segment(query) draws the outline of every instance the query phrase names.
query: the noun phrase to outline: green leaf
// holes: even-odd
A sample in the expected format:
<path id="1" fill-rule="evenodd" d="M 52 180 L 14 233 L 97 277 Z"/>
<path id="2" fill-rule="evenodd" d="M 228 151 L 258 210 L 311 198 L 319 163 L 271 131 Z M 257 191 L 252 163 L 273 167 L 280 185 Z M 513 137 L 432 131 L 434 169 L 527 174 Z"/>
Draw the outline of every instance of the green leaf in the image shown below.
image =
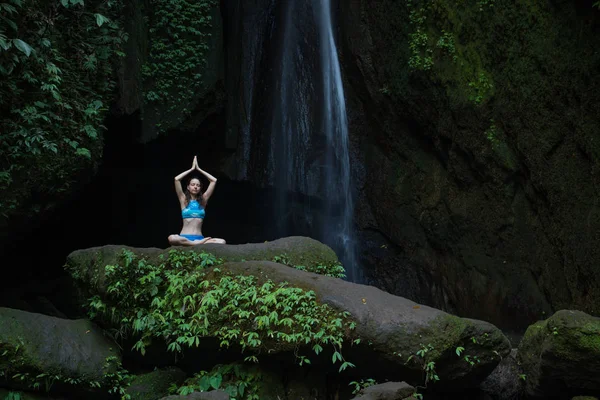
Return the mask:
<path id="1" fill-rule="evenodd" d="M 198 385 L 201 391 L 207 391 L 210 387 L 211 385 L 208 377 L 206 375 L 201 377 L 198 383 Z"/>
<path id="2" fill-rule="evenodd" d="M 8 41 L 7 41 L 5 37 L 0 36 L 0 48 L 1 46 L 4 50 L 8 50 L 11 46 L 11 43 Z"/>
<path id="3" fill-rule="evenodd" d="M 222 376 L 219 374 L 216 375 L 210 378 L 210 384 L 214 389 L 218 389 L 220 387 L 222 380 Z"/>
<path id="4" fill-rule="evenodd" d="M 9 4 L 4 3 L 0 3 L 0 9 L 2 9 L 2 8 L 8 12 L 10 14 L 12 14 L 14 12 L 16 12 L 16 8 Z"/>
<path id="5" fill-rule="evenodd" d="M 18 49 L 22 52 L 28 57 L 30 56 L 32 49 L 28 44 L 20 39 L 12 39 L 13 43 L 17 49 Z"/>
<path id="6" fill-rule="evenodd" d="M 61 4 L 65 7 L 68 7 L 68 2 L 69 4 L 68 0 L 61 0 Z"/>
<path id="7" fill-rule="evenodd" d="M 110 22 L 109 19 L 100 14 L 96 13 L 97 14 L 94 14 L 96 18 L 96 22 L 99 27 L 103 25 L 103 23 L 107 23 Z"/>
<path id="8" fill-rule="evenodd" d="M 89 150 L 85 148 L 79 148 L 76 150 L 76 154 L 79 155 L 83 156 L 89 159 L 91 159 L 91 154 Z"/>
<path id="9" fill-rule="evenodd" d="M 4 21 L 9 27 L 16 31 L 18 30 L 18 28 L 15 22 L 1 15 L 0 14 L 0 19 Z"/>
<path id="10" fill-rule="evenodd" d="M 89 125 L 85 125 L 83 128 L 83 129 L 89 137 L 94 139 L 97 138 L 97 132 L 96 130 L 93 126 Z"/>

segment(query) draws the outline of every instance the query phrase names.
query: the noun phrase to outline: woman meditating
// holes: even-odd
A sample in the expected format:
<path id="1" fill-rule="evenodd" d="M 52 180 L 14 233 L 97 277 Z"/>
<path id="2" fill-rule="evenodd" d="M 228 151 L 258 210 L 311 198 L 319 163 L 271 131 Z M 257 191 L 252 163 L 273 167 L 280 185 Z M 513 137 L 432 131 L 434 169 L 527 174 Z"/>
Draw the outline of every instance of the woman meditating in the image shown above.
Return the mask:
<path id="1" fill-rule="evenodd" d="M 183 222 L 183 226 L 179 235 L 171 234 L 168 238 L 169 243 L 173 246 L 190 246 L 207 243 L 213 243 L 226 244 L 224 239 L 204 237 L 201 230 L 207 203 L 213 192 L 217 181 L 215 177 L 199 168 L 197 161 L 197 157 L 194 157 L 192 168 L 183 172 L 175 177 L 175 189 L 180 203 Z M 196 170 L 208 178 L 210 183 L 206 191 L 202 194 L 202 182 L 197 178 L 191 178 L 184 193 L 181 182 L 181 178 Z"/>

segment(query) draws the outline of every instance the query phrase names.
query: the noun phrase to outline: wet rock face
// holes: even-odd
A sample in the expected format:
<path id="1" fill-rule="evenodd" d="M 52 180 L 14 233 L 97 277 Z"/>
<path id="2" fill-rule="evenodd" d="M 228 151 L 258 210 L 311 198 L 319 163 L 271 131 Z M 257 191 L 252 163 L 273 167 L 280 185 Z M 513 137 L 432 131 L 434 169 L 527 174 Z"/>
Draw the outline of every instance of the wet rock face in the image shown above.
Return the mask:
<path id="1" fill-rule="evenodd" d="M 572 396 L 583 394 L 598 395 L 600 391 L 600 378 L 597 372 L 600 367 L 600 319 L 576 310 L 560 310 L 549 318 L 531 325 L 527 330 L 518 350 L 518 358 L 522 366 L 523 372 L 526 376 L 525 385 L 527 394 L 532 398 L 568 398 Z"/>
<path id="2" fill-rule="evenodd" d="M 461 25 L 435 19 L 443 14 L 432 12 L 428 19 L 454 34 L 455 43 L 477 53 L 494 86 L 494 94 L 476 106 L 457 77 L 465 71 L 439 57 L 430 71 L 410 71 L 408 67 L 411 26 L 408 9 L 394 1 L 385 1 L 373 6 L 362 0 L 341 1 L 342 54 L 350 125 L 354 148 L 354 163 L 364 166 L 353 171 L 358 192 L 356 222 L 362 230 L 365 273 L 371 282 L 395 294 L 410 293 L 428 304 L 463 315 L 487 320 L 508 329 L 521 329 L 545 313 L 571 306 L 597 314 L 600 301 L 598 262 L 600 258 L 600 210 L 593 199 L 598 198 L 598 146 L 591 127 L 598 127 L 598 89 L 594 94 L 582 88 L 598 88 L 600 81 L 589 73 L 599 61 L 591 50 L 599 44 L 577 42 L 573 27 L 589 32 L 598 27 L 598 18 L 581 17 L 570 3 L 529 11 L 510 4 L 496 5 L 492 13 L 476 13 L 467 6 L 454 8 Z M 578 52 L 588 57 L 573 71 L 568 60 Z M 504 28 L 495 36 L 478 30 L 485 25 L 487 29 Z M 508 17 L 518 12 L 529 16 L 508 21 Z"/>

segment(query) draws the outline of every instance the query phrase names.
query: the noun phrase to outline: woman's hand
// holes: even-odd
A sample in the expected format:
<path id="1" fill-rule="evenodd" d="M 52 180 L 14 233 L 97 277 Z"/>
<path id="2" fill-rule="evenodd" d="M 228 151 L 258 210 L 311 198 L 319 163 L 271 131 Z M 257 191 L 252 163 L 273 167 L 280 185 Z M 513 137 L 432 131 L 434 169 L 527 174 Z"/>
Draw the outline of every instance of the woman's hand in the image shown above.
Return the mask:
<path id="1" fill-rule="evenodd" d="M 197 156 L 194 156 L 192 167 L 192 170 L 197 169 L 199 169 L 197 160 Z"/>

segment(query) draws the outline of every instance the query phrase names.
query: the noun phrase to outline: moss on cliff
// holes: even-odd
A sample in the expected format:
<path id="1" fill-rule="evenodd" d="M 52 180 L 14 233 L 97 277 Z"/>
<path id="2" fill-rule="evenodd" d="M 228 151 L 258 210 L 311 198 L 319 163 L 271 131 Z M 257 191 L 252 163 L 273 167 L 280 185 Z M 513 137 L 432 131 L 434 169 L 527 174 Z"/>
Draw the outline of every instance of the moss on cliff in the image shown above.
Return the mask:
<path id="1" fill-rule="evenodd" d="M 363 22 L 364 38 L 352 37 L 346 44 L 357 62 L 348 69 L 372 126 L 364 137 L 380 148 L 378 157 L 367 158 L 367 179 L 371 182 L 367 195 L 379 228 L 402 249 L 411 249 L 410 261 L 434 275 L 450 299 L 436 299 L 437 308 L 452 304 L 460 314 L 493 321 L 498 325 L 519 324 L 524 328 L 544 310 L 576 307 L 591 313 L 598 313 L 600 270 L 594 267 L 600 260 L 598 226 L 600 219 L 597 202 L 600 167 L 600 79 L 596 71 L 600 68 L 600 37 L 596 34 L 600 21 L 599 11 L 573 2 L 405 0 L 350 5 L 350 23 Z M 464 275 L 483 277 L 464 282 Z M 520 321 L 508 316 L 527 315 Z"/>

